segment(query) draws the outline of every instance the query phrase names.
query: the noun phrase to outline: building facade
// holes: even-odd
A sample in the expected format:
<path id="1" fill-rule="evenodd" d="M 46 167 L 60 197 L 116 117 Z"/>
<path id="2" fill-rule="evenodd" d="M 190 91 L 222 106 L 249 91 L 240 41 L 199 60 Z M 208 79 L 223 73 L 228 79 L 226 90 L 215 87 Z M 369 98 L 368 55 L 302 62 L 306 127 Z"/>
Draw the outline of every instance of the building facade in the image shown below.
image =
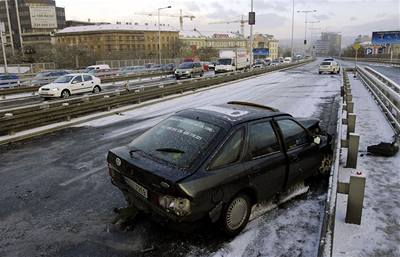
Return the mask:
<path id="1" fill-rule="evenodd" d="M 315 44 L 315 54 L 318 56 L 339 56 L 341 51 L 341 36 L 339 33 L 331 32 L 323 32 L 322 31 L 320 40 L 317 40 Z"/>
<path id="2" fill-rule="evenodd" d="M 266 48 L 270 51 L 268 56 L 262 56 L 262 58 L 269 58 L 273 60 L 278 58 L 279 52 L 278 54 L 279 45 L 279 41 L 275 39 L 272 35 L 264 34 L 256 34 L 254 35 L 253 44 L 253 48 Z"/>
<path id="3" fill-rule="evenodd" d="M 158 47 L 158 31 L 156 27 L 144 25 L 110 24 L 103 24 L 101 25 L 79 26 L 69 27 L 59 31 L 55 34 L 55 44 L 60 46 L 83 47 L 93 50 L 99 56 L 106 57 L 114 54 L 129 54 L 130 57 L 143 58 L 153 58 L 157 57 L 159 52 Z M 171 58 L 176 56 L 179 51 L 178 46 L 179 36 L 179 32 L 169 27 L 164 27 L 160 28 L 161 42 L 161 50 L 163 58 Z"/>
<path id="4" fill-rule="evenodd" d="M 18 0 L 18 9 L 21 27 L 23 45 L 32 47 L 45 46 L 51 43 L 51 35 L 56 31 L 65 27 L 65 8 L 57 7 L 54 0 Z M 16 6 L 14 1 L 8 0 L 8 12 L 10 17 L 11 33 L 15 48 L 20 48 L 21 44 L 20 41 Z M 4 1 L 0 1 L 0 22 L 4 22 L 6 26 L 5 26 L 7 38 L 7 42 L 10 43 L 10 31 L 9 31 L 6 5 Z"/>

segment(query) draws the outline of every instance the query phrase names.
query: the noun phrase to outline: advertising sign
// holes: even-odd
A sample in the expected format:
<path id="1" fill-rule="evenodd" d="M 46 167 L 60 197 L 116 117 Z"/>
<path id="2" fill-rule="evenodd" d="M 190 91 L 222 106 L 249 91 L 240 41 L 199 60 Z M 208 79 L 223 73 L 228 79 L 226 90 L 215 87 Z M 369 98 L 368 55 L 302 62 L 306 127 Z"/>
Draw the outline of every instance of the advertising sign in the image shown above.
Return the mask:
<path id="1" fill-rule="evenodd" d="M 265 55 L 265 56 L 269 55 L 269 49 L 267 48 L 254 48 L 253 50 L 253 54 L 256 55 Z"/>
<path id="2" fill-rule="evenodd" d="M 382 31 L 378 32 L 373 32 L 372 35 L 372 44 L 377 45 L 397 44 L 400 44 L 400 31 Z"/>
<path id="3" fill-rule="evenodd" d="M 57 19 L 55 6 L 31 6 L 29 7 L 30 11 L 30 16 L 31 20 L 32 28 L 57 28 Z"/>

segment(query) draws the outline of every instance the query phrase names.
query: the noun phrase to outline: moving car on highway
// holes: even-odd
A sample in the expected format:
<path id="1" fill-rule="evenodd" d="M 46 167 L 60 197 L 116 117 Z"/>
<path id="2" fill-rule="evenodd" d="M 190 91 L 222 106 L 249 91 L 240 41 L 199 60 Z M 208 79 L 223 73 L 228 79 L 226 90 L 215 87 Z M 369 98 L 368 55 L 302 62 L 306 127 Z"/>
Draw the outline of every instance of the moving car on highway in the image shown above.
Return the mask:
<path id="1" fill-rule="evenodd" d="M 101 83 L 100 79 L 96 77 L 89 74 L 83 73 L 79 73 L 75 74 L 68 74 L 60 77 L 51 83 L 46 85 L 39 88 L 38 92 L 41 97 L 48 98 L 52 98 L 56 97 L 67 98 L 74 94 L 86 93 L 88 92 L 99 93 L 101 90 Z"/>
<path id="2" fill-rule="evenodd" d="M 0 75 L 0 88 L 6 88 L 15 87 L 20 85 L 20 79 L 17 75 L 9 73 L 3 73 L 1 74 Z"/>
<path id="3" fill-rule="evenodd" d="M 268 65 L 266 63 L 265 61 L 261 59 L 257 59 L 257 61 L 256 59 L 253 65 L 253 68 L 263 68 Z"/>
<path id="4" fill-rule="evenodd" d="M 319 173 L 322 158 L 330 149 L 330 137 L 321 133 L 318 119 L 294 118 L 290 115 L 270 107 L 244 102 L 230 102 L 226 104 L 183 110 L 164 120 L 132 141 L 129 145 L 116 148 L 109 151 L 107 159 L 112 183 L 122 191 L 129 205 L 156 218 L 157 220 L 179 224 L 193 225 L 204 219 L 219 223 L 223 231 L 229 236 L 237 235 L 246 225 L 253 205 L 272 198 L 290 186 Z"/>
<path id="5" fill-rule="evenodd" d="M 143 66 L 129 66 L 122 68 L 118 71 L 118 75 L 122 75 L 133 74 L 143 72 L 145 71 L 145 67 Z"/>
<path id="6" fill-rule="evenodd" d="M 24 85 L 35 86 L 40 86 L 48 84 L 59 77 L 70 73 L 70 71 L 64 70 L 54 70 L 52 71 L 44 71 L 36 74 L 36 75 L 31 82 L 29 80 L 23 83 Z"/>
<path id="7" fill-rule="evenodd" d="M 340 68 L 339 64 L 335 61 L 324 61 L 320 64 L 319 69 L 319 74 L 321 74 L 325 72 L 332 73 L 330 74 L 338 73 L 340 72 Z"/>
<path id="8" fill-rule="evenodd" d="M 187 78 L 192 78 L 198 75 L 201 77 L 205 74 L 204 73 L 203 67 L 200 62 L 183 62 L 185 63 L 181 63 L 175 71 L 174 73 L 176 79 Z"/>

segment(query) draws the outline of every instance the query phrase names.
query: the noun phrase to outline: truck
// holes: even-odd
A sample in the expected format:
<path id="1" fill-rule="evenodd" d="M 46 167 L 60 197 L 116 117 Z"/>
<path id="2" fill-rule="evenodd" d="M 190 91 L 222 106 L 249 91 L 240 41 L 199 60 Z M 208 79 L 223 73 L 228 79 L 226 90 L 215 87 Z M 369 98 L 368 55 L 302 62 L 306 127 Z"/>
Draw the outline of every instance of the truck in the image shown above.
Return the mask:
<path id="1" fill-rule="evenodd" d="M 228 72 L 244 69 L 250 67 L 249 55 L 245 49 L 225 49 L 219 51 L 219 58 L 216 65 L 215 66 L 215 73 Z"/>

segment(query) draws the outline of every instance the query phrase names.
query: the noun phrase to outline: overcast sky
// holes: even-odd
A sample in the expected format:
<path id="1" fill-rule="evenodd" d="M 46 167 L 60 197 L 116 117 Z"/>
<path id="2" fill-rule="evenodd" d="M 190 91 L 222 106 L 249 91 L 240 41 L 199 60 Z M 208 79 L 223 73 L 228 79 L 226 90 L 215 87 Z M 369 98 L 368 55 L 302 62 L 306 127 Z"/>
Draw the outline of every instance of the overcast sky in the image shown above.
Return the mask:
<path id="1" fill-rule="evenodd" d="M 210 25 L 209 22 L 234 20 L 238 20 L 250 10 L 250 0 L 146 0 L 114 0 L 110 1 L 88 0 L 56 0 L 57 5 L 65 8 L 67 19 L 115 22 L 120 21 L 127 22 L 156 23 L 156 17 L 152 17 L 136 15 L 137 12 L 156 12 L 158 7 L 172 5 L 172 9 L 162 10 L 163 14 L 178 15 L 181 8 L 184 14 L 191 14 L 197 17 L 192 21 L 184 19 L 184 30 L 191 30 L 195 28 L 201 31 L 223 32 L 240 30 L 239 24 Z M 295 0 L 295 38 L 304 38 L 304 14 L 297 13 L 298 10 L 318 10 L 309 16 L 309 21 L 320 21 L 320 23 L 311 24 L 307 26 L 315 26 L 313 32 L 329 31 L 340 32 L 345 36 L 355 36 L 359 34 L 366 34 L 371 35 L 371 31 L 384 30 L 400 30 L 400 0 Z M 254 28 L 256 32 L 272 34 L 279 39 L 290 39 L 291 32 L 292 0 L 254 0 L 254 9 L 256 13 L 256 24 Z M 179 28 L 178 18 L 161 17 L 161 22 Z M 245 30 L 248 36 L 248 25 Z M 307 34 L 311 36 L 311 29 Z"/>

